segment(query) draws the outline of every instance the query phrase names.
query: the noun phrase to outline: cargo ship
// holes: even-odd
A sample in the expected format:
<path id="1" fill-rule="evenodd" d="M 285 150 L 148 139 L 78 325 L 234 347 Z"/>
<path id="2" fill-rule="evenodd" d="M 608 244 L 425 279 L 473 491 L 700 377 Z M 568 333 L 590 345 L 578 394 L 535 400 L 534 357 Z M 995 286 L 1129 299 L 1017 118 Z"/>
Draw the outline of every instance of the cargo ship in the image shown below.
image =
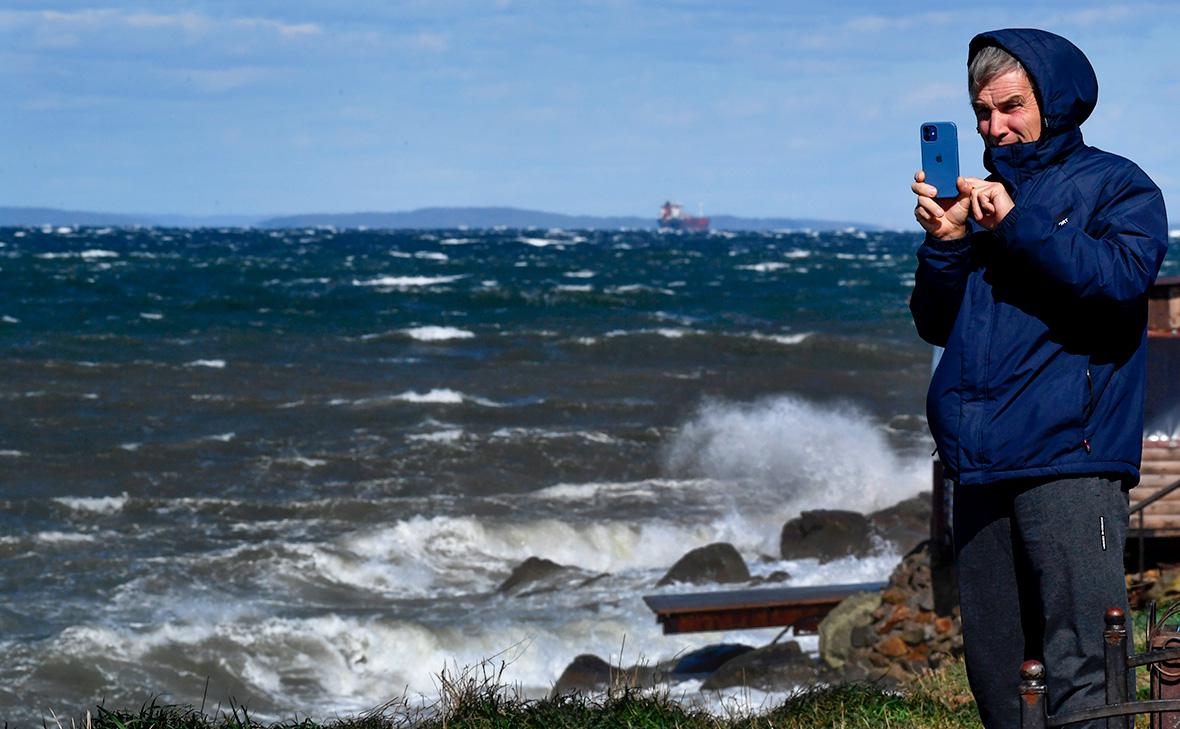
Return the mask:
<path id="1" fill-rule="evenodd" d="M 662 207 L 658 223 L 659 229 L 679 230 L 697 232 L 708 231 L 710 221 L 708 217 L 695 217 L 684 213 L 682 205 L 668 200 Z"/>

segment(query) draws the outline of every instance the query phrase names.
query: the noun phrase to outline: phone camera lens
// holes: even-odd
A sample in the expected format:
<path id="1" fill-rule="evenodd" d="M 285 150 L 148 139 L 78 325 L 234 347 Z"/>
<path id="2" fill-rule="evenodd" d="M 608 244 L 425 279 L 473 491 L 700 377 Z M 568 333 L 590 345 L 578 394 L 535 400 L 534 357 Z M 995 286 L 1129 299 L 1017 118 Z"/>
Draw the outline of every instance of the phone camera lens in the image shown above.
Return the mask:
<path id="1" fill-rule="evenodd" d="M 929 142 L 937 141 L 937 127 L 933 125 L 925 125 L 923 128 L 923 140 Z"/>

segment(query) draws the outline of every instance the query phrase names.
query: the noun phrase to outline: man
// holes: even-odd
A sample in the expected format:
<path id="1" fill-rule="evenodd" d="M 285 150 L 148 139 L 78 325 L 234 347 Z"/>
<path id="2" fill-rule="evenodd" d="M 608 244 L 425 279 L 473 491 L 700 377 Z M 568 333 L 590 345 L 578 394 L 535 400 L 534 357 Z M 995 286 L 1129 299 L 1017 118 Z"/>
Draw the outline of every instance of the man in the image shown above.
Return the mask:
<path id="1" fill-rule="evenodd" d="M 910 307 L 921 338 L 945 349 L 928 391 L 927 416 L 945 472 L 954 482 L 953 526 L 968 677 L 986 728 L 1019 726 L 1018 671 L 1023 660 L 1034 658 L 1045 663 L 1050 713 L 1104 704 L 1103 616 L 1107 607 L 1127 607 L 1123 567 L 1129 489 L 1139 481 L 1145 373 L 1146 296 L 1168 248 L 1166 213 L 1159 188 L 1132 162 L 1084 144 L 1080 127 L 1097 103 L 1097 80 L 1085 55 L 1065 38 L 1040 30 L 1010 29 L 979 34 L 968 47 L 969 88 L 989 178 L 959 178 L 955 197 L 938 198 L 920 170 L 914 177 L 915 216 L 925 231 Z"/>

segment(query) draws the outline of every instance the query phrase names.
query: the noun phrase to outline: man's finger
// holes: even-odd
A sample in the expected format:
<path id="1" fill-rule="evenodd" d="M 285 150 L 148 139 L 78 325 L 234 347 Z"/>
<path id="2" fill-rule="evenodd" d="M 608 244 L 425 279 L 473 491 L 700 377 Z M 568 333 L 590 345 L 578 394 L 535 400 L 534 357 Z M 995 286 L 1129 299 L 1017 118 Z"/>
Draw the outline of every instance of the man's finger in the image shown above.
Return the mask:
<path id="1" fill-rule="evenodd" d="M 943 217 L 944 213 L 943 209 L 930 197 L 919 196 L 918 201 L 918 207 L 929 213 L 932 217 L 937 218 Z"/>
<path id="2" fill-rule="evenodd" d="M 924 182 L 925 178 L 924 170 L 919 170 L 915 172 L 914 177 L 915 182 L 920 182 L 918 183 Z"/>
<path id="3" fill-rule="evenodd" d="M 976 220 L 981 220 L 983 216 L 981 205 L 980 203 L 981 191 L 975 188 L 971 193 L 971 203 L 972 213 Z"/>
<path id="4" fill-rule="evenodd" d="M 938 189 L 931 185 L 916 182 L 911 185 L 911 189 L 916 195 L 928 197 L 936 197 Z"/>

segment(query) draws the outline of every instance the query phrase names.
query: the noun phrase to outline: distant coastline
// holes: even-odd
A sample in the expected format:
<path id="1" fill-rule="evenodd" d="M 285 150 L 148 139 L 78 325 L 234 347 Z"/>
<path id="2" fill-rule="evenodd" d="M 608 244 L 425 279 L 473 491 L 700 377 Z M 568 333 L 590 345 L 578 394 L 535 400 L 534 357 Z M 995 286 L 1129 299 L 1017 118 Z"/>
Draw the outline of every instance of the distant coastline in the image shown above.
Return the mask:
<path id="1" fill-rule="evenodd" d="M 400 212 L 316 213 L 281 216 L 222 215 L 200 216 L 92 212 L 38 207 L 0 207 L 0 226 L 106 226 L 217 227 L 300 228 L 314 227 L 392 229 L 506 228 L 551 228 L 608 230 L 627 229 L 656 229 L 656 217 L 572 215 L 508 207 L 432 207 Z M 882 230 L 883 226 L 860 222 L 785 217 L 753 218 L 729 215 L 711 215 L 712 229 L 731 231 L 798 230 L 830 231 L 851 228 L 865 231 Z"/>

